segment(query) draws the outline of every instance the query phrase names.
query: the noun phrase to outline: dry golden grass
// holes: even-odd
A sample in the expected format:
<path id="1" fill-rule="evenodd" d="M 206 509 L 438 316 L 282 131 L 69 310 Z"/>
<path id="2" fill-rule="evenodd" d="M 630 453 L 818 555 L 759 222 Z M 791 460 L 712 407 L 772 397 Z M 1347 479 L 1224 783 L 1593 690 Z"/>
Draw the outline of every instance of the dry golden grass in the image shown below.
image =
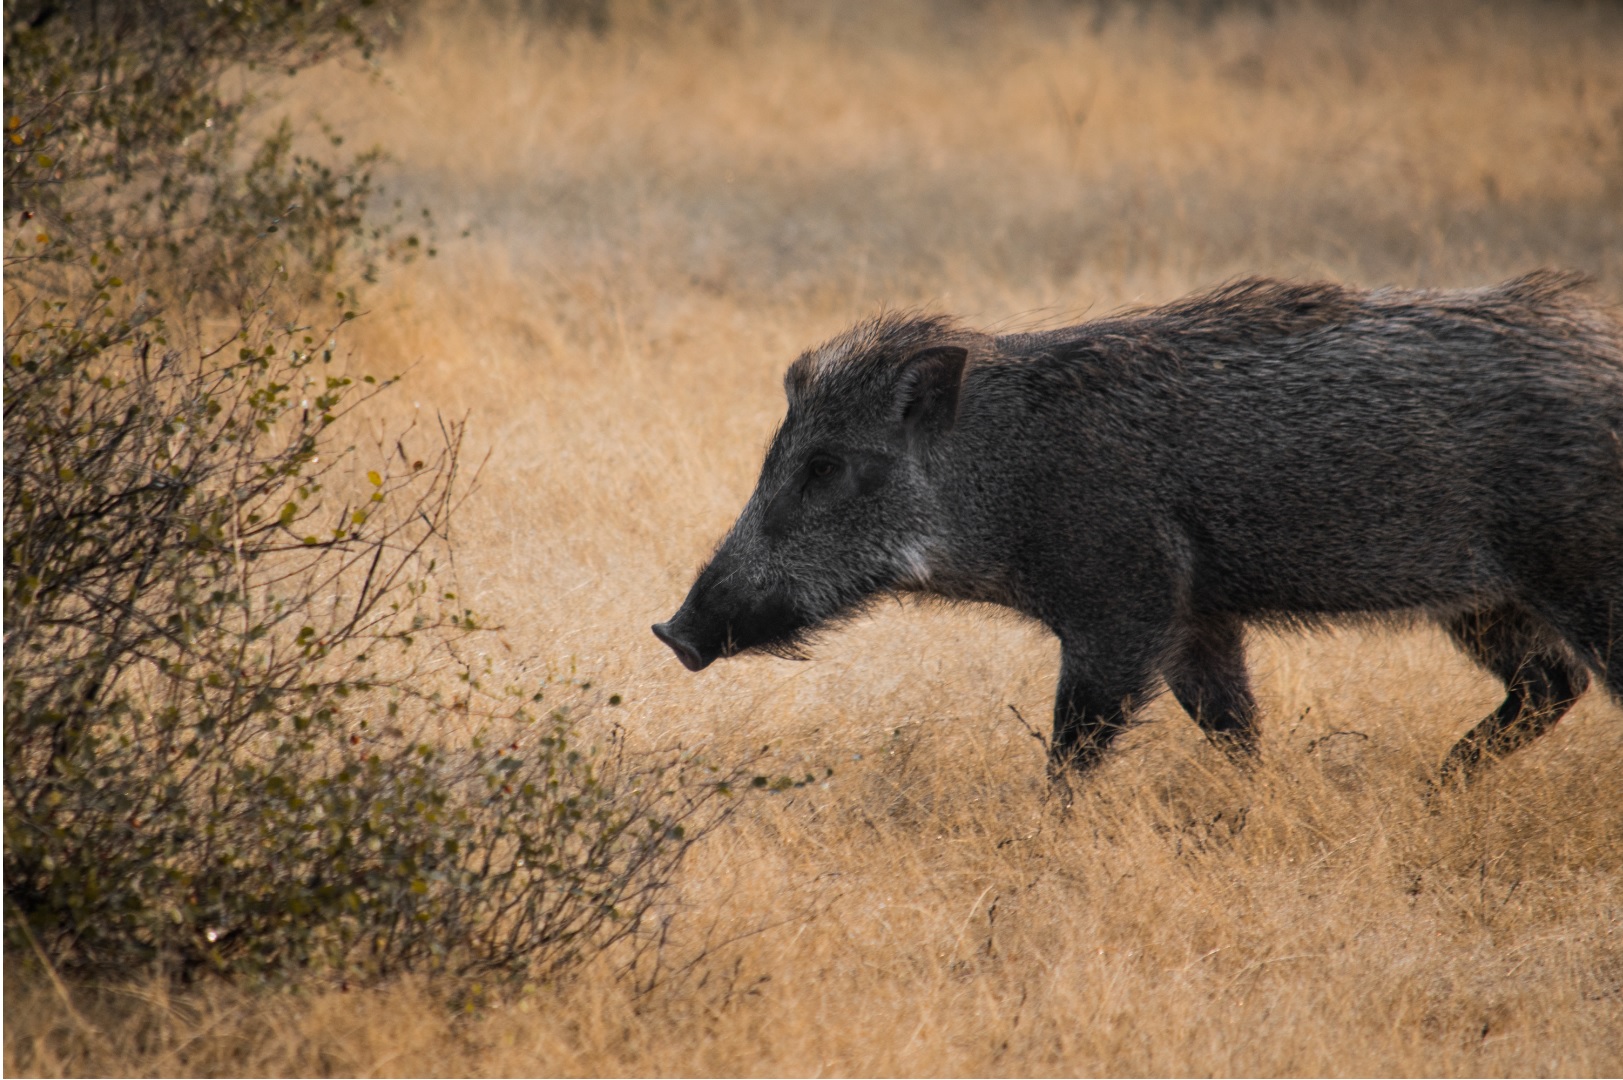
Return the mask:
<path id="1" fill-rule="evenodd" d="M 425 19 L 375 82 L 327 72 L 312 97 L 339 126 L 394 150 L 393 194 L 432 203 L 446 235 L 441 257 L 386 280 L 350 341 L 368 371 L 417 364 L 397 405 L 470 414 L 490 461 L 458 535 L 463 594 L 506 627 L 484 644 L 503 669 L 575 666 L 626 704 L 601 710 L 647 741 L 705 745 L 722 758 L 770 742 L 782 772 L 835 770 L 825 784 L 753 801 L 688 867 L 673 914 L 669 978 L 639 998 L 605 960 L 576 981 L 453 1023 L 427 986 L 261 998 L 215 989 L 180 1000 L 155 983 L 108 988 L 72 1014 L 49 983 L 15 979 L 5 1007 L 7 1072 L 345 1074 L 1613 1074 L 1623 1073 L 1623 716 L 1594 692 L 1548 737 L 1465 793 L 1426 808 L 1420 781 L 1499 692 L 1428 629 L 1253 638 L 1267 764 L 1250 778 L 1228 768 L 1171 701 L 1159 701 L 1063 817 L 1046 798 L 1040 749 L 1009 709 L 1045 725 L 1058 651 L 1043 632 L 995 612 L 895 603 L 823 643 L 813 663 L 738 659 L 689 676 L 650 635 L 742 502 L 780 410 L 780 371 L 798 350 L 885 304 L 939 306 L 999 327 L 1064 320 L 1250 272 L 1431 285 L 1481 283 L 1545 263 L 1589 270 L 1609 296 L 1623 291 L 1623 21 L 1603 8 L 1396 4 L 1194 21 L 1122 10 L 1098 27 L 1092 9 L 895 5 L 783 11 L 745 1 L 664 17 L 623 9 L 610 35 L 559 34 L 454 8 Z"/>

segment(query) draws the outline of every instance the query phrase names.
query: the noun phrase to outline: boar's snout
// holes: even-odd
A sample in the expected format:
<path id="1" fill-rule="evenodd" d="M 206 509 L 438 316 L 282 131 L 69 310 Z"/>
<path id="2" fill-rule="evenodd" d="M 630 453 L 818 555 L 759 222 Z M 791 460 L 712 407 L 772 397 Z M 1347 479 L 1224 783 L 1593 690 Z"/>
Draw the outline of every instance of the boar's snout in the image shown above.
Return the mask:
<path id="1" fill-rule="evenodd" d="M 799 613 L 781 589 L 752 582 L 742 570 L 736 553 L 724 549 L 699 575 L 679 610 L 669 619 L 652 627 L 653 633 L 670 648 L 689 670 L 700 671 L 719 658 L 760 651 L 783 653 L 794 641 L 807 620 Z"/>
<path id="2" fill-rule="evenodd" d="M 715 659 L 714 655 L 705 657 L 695 645 L 684 639 L 681 632 L 676 626 L 678 618 L 674 618 L 666 622 L 654 624 L 651 629 L 655 636 L 673 651 L 687 669 L 696 672 L 706 667 Z"/>

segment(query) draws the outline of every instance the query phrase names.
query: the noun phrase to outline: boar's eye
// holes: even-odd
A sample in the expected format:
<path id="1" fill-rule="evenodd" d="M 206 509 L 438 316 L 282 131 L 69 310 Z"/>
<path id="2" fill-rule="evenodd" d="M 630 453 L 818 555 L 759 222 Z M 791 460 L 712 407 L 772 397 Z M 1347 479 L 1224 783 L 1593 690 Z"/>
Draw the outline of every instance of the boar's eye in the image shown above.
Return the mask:
<path id="1" fill-rule="evenodd" d="M 808 465 L 808 474 L 813 481 L 826 481 L 834 477 L 840 469 L 840 465 L 838 461 L 828 457 L 819 456 L 812 459 Z"/>

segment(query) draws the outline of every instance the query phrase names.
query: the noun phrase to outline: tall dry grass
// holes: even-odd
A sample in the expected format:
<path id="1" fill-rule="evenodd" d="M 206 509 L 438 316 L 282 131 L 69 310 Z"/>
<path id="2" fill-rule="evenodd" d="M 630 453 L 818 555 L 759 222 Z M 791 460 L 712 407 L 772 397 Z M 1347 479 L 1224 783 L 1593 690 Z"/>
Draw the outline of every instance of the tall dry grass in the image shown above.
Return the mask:
<path id="1" fill-rule="evenodd" d="M 1058 652 L 1042 631 L 991 611 L 890 603 L 822 644 L 811 664 L 746 658 L 688 676 L 646 630 L 677 605 L 691 574 L 744 498 L 781 407 L 780 371 L 798 350 L 883 305 L 941 307 L 1001 328 L 1054 322 L 1252 272 L 1427 285 L 1482 283 L 1546 263 L 1586 269 L 1616 298 L 1623 276 L 1623 15 L 1595 5 L 1378 4 L 1191 18 L 1164 9 L 926 4 L 876 6 L 724 4 L 620 9 L 603 37 L 457 6 L 428 14 L 374 80 L 332 70 L 295 103 L 395 152 L 391 190 L 435 207 L 443 253 L 384 282 L 350 341 L 368 371 L 415 364 L 397 408 L 467 412 L 491 459 L 458 534 L 463 595 L 506 627 L 484 643 L 499 670 L 573 667 L 625 701 L 599 710 L 642 740 L 706 745 L 722 757 L 770 743 L 782 772 L 834 774 L 822 783 L 753 802 L 686 870 L 660 982 L 642 994 L 605 959 L 577 980 L 458 1019 L 422 984 L 356 994 L 313 986 L 273 998 L 217 988 L 181 995 L 154 981 L 72 989 L 18 976 L 6 1001 L 7 1072 L 479 1074 L 1619 1074 L 1623 1056 L 1623 716 L 1594 693 L 1554 732 L 1467 792 L 1427 808 L 1420 781 L 1499 692 L 1429 629 L 1253 637 L 1250 651 L 1265 717 L 1265 766 L 1253 777 L 1232 772 L 1171 701 L 1157 702 L 1063 817 L 1046 797 L 1041 749 L 1014 714 L 1045 723 Z"/>

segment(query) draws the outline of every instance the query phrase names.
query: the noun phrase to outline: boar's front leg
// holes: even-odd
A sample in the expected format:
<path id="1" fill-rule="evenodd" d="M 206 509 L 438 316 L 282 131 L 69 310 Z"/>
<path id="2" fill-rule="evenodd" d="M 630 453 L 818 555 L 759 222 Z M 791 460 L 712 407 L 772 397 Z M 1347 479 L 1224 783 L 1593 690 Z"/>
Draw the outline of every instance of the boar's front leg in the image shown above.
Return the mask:
<path id="1" fill-rule="evenodd" d="M 1116 637 L 1091 635 L 1087 644 L 1062 638 L 1062 663 L 1055 708 L 1053 738 L 1049 747 L 1049 775 L 1063 783 L 1071 772 L 1082 773 L 1095 765 L 1113 740 L 1125 730 L 1135 709 L 1143 702 L 1154 670 L 1151 661 L 1155 652 L 1152 640 L 1137 641 L 1135 635 Z"/>
<path id="2" fill-rule="evenodd" d="M 1249 687 L 1243 647 L 1244 625 L 1238 618 L 1214 615 L 1188 619 L 1179 645 L 1166 672 L 1168 684 L 1178 702 L 1206 733 L 1211 741 L 1241 764 L 1256 756 L 1258 740 L 1257 707 Z"/>

